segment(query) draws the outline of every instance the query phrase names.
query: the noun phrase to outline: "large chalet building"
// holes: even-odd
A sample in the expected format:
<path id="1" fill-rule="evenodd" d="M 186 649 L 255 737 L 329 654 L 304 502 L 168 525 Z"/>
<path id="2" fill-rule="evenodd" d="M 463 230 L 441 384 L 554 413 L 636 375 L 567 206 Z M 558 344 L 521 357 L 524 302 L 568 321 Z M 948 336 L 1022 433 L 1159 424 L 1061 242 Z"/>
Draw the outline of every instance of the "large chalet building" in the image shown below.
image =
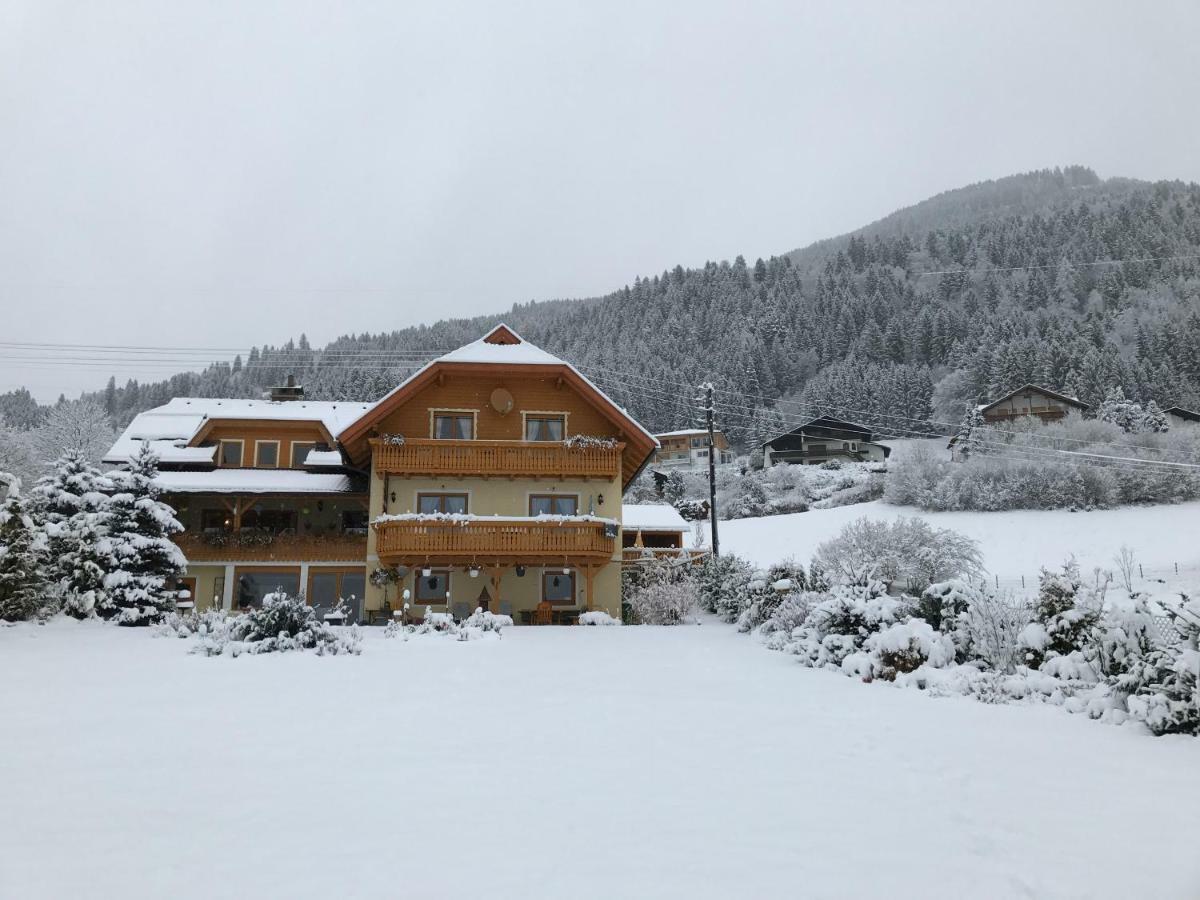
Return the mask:
<path id="1" fill-rule="evenodd" d="M 365 620 L 387 617 L 402 607 L 405 590 L 412 613 L 419 617 L 425 608 L 462 616 L 479 607 L 527 621 L 553 611 L 555 621 L 568 621 L 585 609 L 620 615 L 622 494 L 658 448 L 654 437 L 570 365 L 499 325 L 482 338 L 427 364 L 377 403 L 311 402 L 293 385 L 265 401 L 179 398 L 136 417 L 104 459 L 111 464 L 126 463 L 146 440 L 161 458 L 160 486 L 186 530 L 176 538 L 189 561 L 185 585 L 199 608 L 239 609 L 256 606 L 275 589 L 304 594 L 314 606 L 329 607 L 348 600 Z"/>

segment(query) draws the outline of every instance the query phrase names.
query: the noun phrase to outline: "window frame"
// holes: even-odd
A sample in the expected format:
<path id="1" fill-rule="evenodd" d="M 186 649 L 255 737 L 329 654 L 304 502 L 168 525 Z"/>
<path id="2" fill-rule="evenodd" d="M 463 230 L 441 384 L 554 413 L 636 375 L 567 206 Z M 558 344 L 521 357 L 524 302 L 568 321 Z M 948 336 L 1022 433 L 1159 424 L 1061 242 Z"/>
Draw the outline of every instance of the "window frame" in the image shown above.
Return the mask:
<path id="1" fill-rule="evenodd" d="M 304 440 L 291 440 L 289 444 L 289 468 L 294 469 L 302 469 L 304 465 L 303 457 L 298 464 L 295 457 L 297 447 L 307 447 L 308 449 L 303 456 L 306 458 L 309 452 L 316 448 L 316 441 Z"/>
<path id="2" fill-rule="evenodd" d="M 561 570 L 543 571 L 541 582 L 541 601 L 556 606 L 576 606 L 578 601 L 578 583 L 576 570 L 571 569 L 569 573 L 564 574 Z M 552 600 L 547 597 L 547 584 L 549 579 L 557 576 L 561 578 L 565 577 L 571 580 L 570 598 L 565 600 Z"/>
<path id="3" fill-rule="evenodd" d="M 450 598 L 450 586 L 451 570 L 447 568 L 431 568 L 431 576 L 423 576 L 420 569 L 414 571 L 414 583 L 413 596 L 415 602 L 430 605 L 448 605 Z M 422 597 L 422 582 L 431 577 L 445 577 L 445 594 L 439 599 Z"/>
<path id="4" fill-rule="evenodd" d="M 278 469 L 281 447 L 281 441 L 277 439 L 256 439 L 254 445 L 254 468 L 259 469 Z M 275 451 L 275 463 L 272 465 L 265 464 L 260 461 L 260 450 L 265 445 L 274 445 Z"/>
<path id="5" fill-rule="evenodd" d="M 521 441 L 528 443 L 553 443 L 565 441 L 569 435 L 569 411 L 561 410 L 522 410 L 522 420 Z M 531 441 L 528 437 L 529 419 L 542 420 L 557 419 L 562 421 L 562 436 L 561 441 Z"/>
<path id="6" fill-rule="evenodd" d="M 553 501 L 560 499 L 570 499 L 574 501 L 575 507 L 575 513 L 561 513 L 553 512 L 545 514 L 547 515 L 568 515 L 575 516 L 579 515 L 580 501 L 580 494 L 575 494 L 544 492 L 532 492 L 527 495 L 527 508 L 529 517 L 535 517 L 539 514 L 533 512 L 533 504 L 536 499 L 550 499 Z"/>
<path id="7" fill-rule="evenodd" d="M 314 605 L 312 597 L 312 586 L 315 578 L 324 575 L 335 575 L 335 594 L 338 599 L 349 599 L 345 594 L 343 587 L 345 575 L 356 575 L 364 578 L 364 589 L 362 593 L 365 594 L 366 576 L 364 567 L 315 566 L 311 566 L 308 573 L 308 578 L 305 587 L 305 598 L 308 606 Z M 356 594 L 355 599 L 362 603 L 364 597 Z"/>
<path id="8" fill-rule="evenodd" d="M 453 497 L 462 497 L 464 508 L 462 515 L 469 514 L 470 506 L 470 496 L 468 492 L 456 491 L 417 491 L 416 496 L 416 502 L 415 506 L 417 513 L 422 515 L 447 514 L 444 507 L 446 498 Z M 421 509 L 421 500 L 428 497 L 436 497 L 441 499 L 441 508 L 435 513 L 424 513 Z"/>
<path id="9" fill-rule="evenodd" d="M 221 438 L 218 442 L 218 468 L 242 468 L 245 460 L 245 440 L 234 438 Z M 234 445 L 238 445 L 239 449 L 238 461 L 236 465 L 226 464 L 224 450 L 226 445 Z"/>
<path id="10" fill-rule="evenodd" d="M 435 440 L 476 440 L 478 436 L 478 410 L 473 409 L 429 408 L 429 438 Z M 463 418 L 470 417 L 472 422 L 471 429 L 471 438 L 438 438 L 436 432 L 436 422 L 439 417 L 444 418 L 448 417 Z"/>
<path id="11" fill-rule="evenodd" d="M 299 565 L 293 566 L 234 566 L 234 579 L 232 601 L 232 608 L 236 609 L 255 608 L 259 607 L 243 607 L 240 603 L 240 585 L 242 577 L 246 575 L 295 575 L 297 592 L 303 589 L 304 585 L 301 579 L 301 569 Z"/>

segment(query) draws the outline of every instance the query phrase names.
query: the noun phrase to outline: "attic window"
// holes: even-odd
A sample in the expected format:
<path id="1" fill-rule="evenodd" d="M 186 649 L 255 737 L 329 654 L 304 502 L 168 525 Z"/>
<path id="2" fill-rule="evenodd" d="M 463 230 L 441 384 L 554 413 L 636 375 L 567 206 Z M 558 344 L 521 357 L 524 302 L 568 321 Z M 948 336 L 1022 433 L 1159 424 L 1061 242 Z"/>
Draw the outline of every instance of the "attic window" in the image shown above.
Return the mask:
<path id="1" fill-rule="evenodd" d="M 520 344 L 522 341 L 514 332 L 505 325 L 502 324 L 497 326 L 482 339 L 484 343 L 499 345 L 513 345 Z"/>

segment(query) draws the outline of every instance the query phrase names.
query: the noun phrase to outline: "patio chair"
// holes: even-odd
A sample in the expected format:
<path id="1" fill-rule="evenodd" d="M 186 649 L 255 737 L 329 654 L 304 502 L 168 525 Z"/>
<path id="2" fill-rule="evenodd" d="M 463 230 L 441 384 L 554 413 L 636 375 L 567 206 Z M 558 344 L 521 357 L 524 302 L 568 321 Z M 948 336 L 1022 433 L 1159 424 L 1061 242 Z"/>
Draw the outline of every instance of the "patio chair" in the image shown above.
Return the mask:
<path id="1" fill-rule="evenodd" d="M 533 625 L 549 625 L 553 623 L 553 607 L 548 601 L 543 601 L 535 608 L 533 616 Z"/>

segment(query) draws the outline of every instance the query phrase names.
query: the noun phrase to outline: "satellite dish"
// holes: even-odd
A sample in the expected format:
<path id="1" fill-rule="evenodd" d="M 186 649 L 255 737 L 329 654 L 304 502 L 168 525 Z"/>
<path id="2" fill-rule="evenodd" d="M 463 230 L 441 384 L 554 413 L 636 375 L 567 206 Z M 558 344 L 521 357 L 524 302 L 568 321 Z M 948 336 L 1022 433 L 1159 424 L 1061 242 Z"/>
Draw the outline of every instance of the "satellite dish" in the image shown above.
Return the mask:
<path id="1" fill-rule="evenodd" d="M 494 389 L 490 396 L 490 405 L 499 415 L 505 415 L 512 410 L 514 404 L 513 395 L 506 389 L 501 387 Z"/>

